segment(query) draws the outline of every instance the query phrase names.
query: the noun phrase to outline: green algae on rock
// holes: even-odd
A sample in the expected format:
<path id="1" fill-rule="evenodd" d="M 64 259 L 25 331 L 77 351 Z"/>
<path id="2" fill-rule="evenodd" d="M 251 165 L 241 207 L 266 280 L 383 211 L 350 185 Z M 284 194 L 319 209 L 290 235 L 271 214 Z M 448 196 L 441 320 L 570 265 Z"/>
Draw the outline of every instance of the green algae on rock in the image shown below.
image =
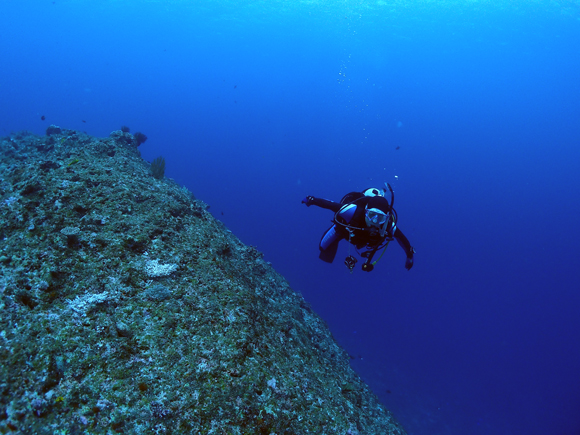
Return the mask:
<path id="1" fill-rule="evenodd" d="M 147 162 L 141 159 L 134 138 L 129 132 L 117 131 L 101 139 L 51 125 L 50 135 L 41 137 L 24 132 L 0 141 L 0 432 L 45 434 L 172 433 L 213 434 L 402 434 L 406 433 L 350 368 L 348 356 L 335 342 L 325 324 L 267 263 L 256 249 L 244 245 L 207 212 L 207 206 L 170 179 L 154 177 Z"/>

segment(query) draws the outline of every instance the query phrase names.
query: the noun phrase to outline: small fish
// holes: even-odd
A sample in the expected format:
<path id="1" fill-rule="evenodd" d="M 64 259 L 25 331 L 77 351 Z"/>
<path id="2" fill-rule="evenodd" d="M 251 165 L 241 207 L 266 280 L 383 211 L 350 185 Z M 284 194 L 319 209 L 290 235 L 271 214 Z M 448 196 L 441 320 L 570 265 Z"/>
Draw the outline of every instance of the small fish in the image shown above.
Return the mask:
<path id="1" fill-rule="evenodd" d="M 396 150 L 399 150 L 400 148 L 400 146 L 398 146 L 397 145 Z"/>
<path id="2" fill-rule="evenodd" d="M 46 118 L 43 114 L 40 119 L 44 121 Z"/>

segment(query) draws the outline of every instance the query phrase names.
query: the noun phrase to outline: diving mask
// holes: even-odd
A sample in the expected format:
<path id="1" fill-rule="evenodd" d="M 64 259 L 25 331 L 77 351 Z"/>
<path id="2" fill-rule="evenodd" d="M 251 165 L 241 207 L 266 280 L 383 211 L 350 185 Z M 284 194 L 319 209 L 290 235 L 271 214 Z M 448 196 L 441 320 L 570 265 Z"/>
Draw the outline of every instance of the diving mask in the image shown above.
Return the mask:
<path id="1" fill-rule="evenodd" d="M 379 227 L 383 225 L 388 221 L 388 217 L 385 213 L 378 209 L 373 208 L 366 211 L 365 218 L 367 226 L 372 226 Z"/>

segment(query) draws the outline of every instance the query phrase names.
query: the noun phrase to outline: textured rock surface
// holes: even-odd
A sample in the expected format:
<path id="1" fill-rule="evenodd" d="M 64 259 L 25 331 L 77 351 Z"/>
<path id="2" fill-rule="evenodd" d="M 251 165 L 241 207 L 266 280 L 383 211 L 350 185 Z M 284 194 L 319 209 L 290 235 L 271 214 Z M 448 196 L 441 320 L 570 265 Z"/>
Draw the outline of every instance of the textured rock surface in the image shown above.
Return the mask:
<path id="1" fill-rule="evenodd" d="M 53 126 L 45 138 L 23 132 L 0 140 L 0 432 L 67 434 L 95 433 L 310 434 L 401 434 L 405 433 L 351 369 L 346 353 L 336 344 L 324 323 L 252 247 L 245 246 L 206 211 L 207 206 L 170 180 L 153 178 L 149 164 L 141 159 L 133 136 L 118 130 L 103 140 Z"/>

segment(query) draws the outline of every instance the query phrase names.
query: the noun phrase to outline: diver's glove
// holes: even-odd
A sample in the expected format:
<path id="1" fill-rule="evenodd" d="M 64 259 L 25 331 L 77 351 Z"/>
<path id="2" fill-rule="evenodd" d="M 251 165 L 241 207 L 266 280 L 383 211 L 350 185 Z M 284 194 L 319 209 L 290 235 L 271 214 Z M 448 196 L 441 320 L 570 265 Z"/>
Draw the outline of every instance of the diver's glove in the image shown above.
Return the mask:
<path id="1" fill-rule="evenodd" d="M 312 196 L 306 196 L 301 202 L 305 204 L 309 207 L 313 203 L 315 198 Z"/>
<path id="2" fill-rule="evenodd" d="M 408 256 L 406 260 L 405 267 L 408 270 L 410 270 L 413 266 L 414 261 L 413 258 L 415 252 L 416 252 L 414 248 L 412 247 L 411 246 L 410 252 L 410 256 Z"/>

